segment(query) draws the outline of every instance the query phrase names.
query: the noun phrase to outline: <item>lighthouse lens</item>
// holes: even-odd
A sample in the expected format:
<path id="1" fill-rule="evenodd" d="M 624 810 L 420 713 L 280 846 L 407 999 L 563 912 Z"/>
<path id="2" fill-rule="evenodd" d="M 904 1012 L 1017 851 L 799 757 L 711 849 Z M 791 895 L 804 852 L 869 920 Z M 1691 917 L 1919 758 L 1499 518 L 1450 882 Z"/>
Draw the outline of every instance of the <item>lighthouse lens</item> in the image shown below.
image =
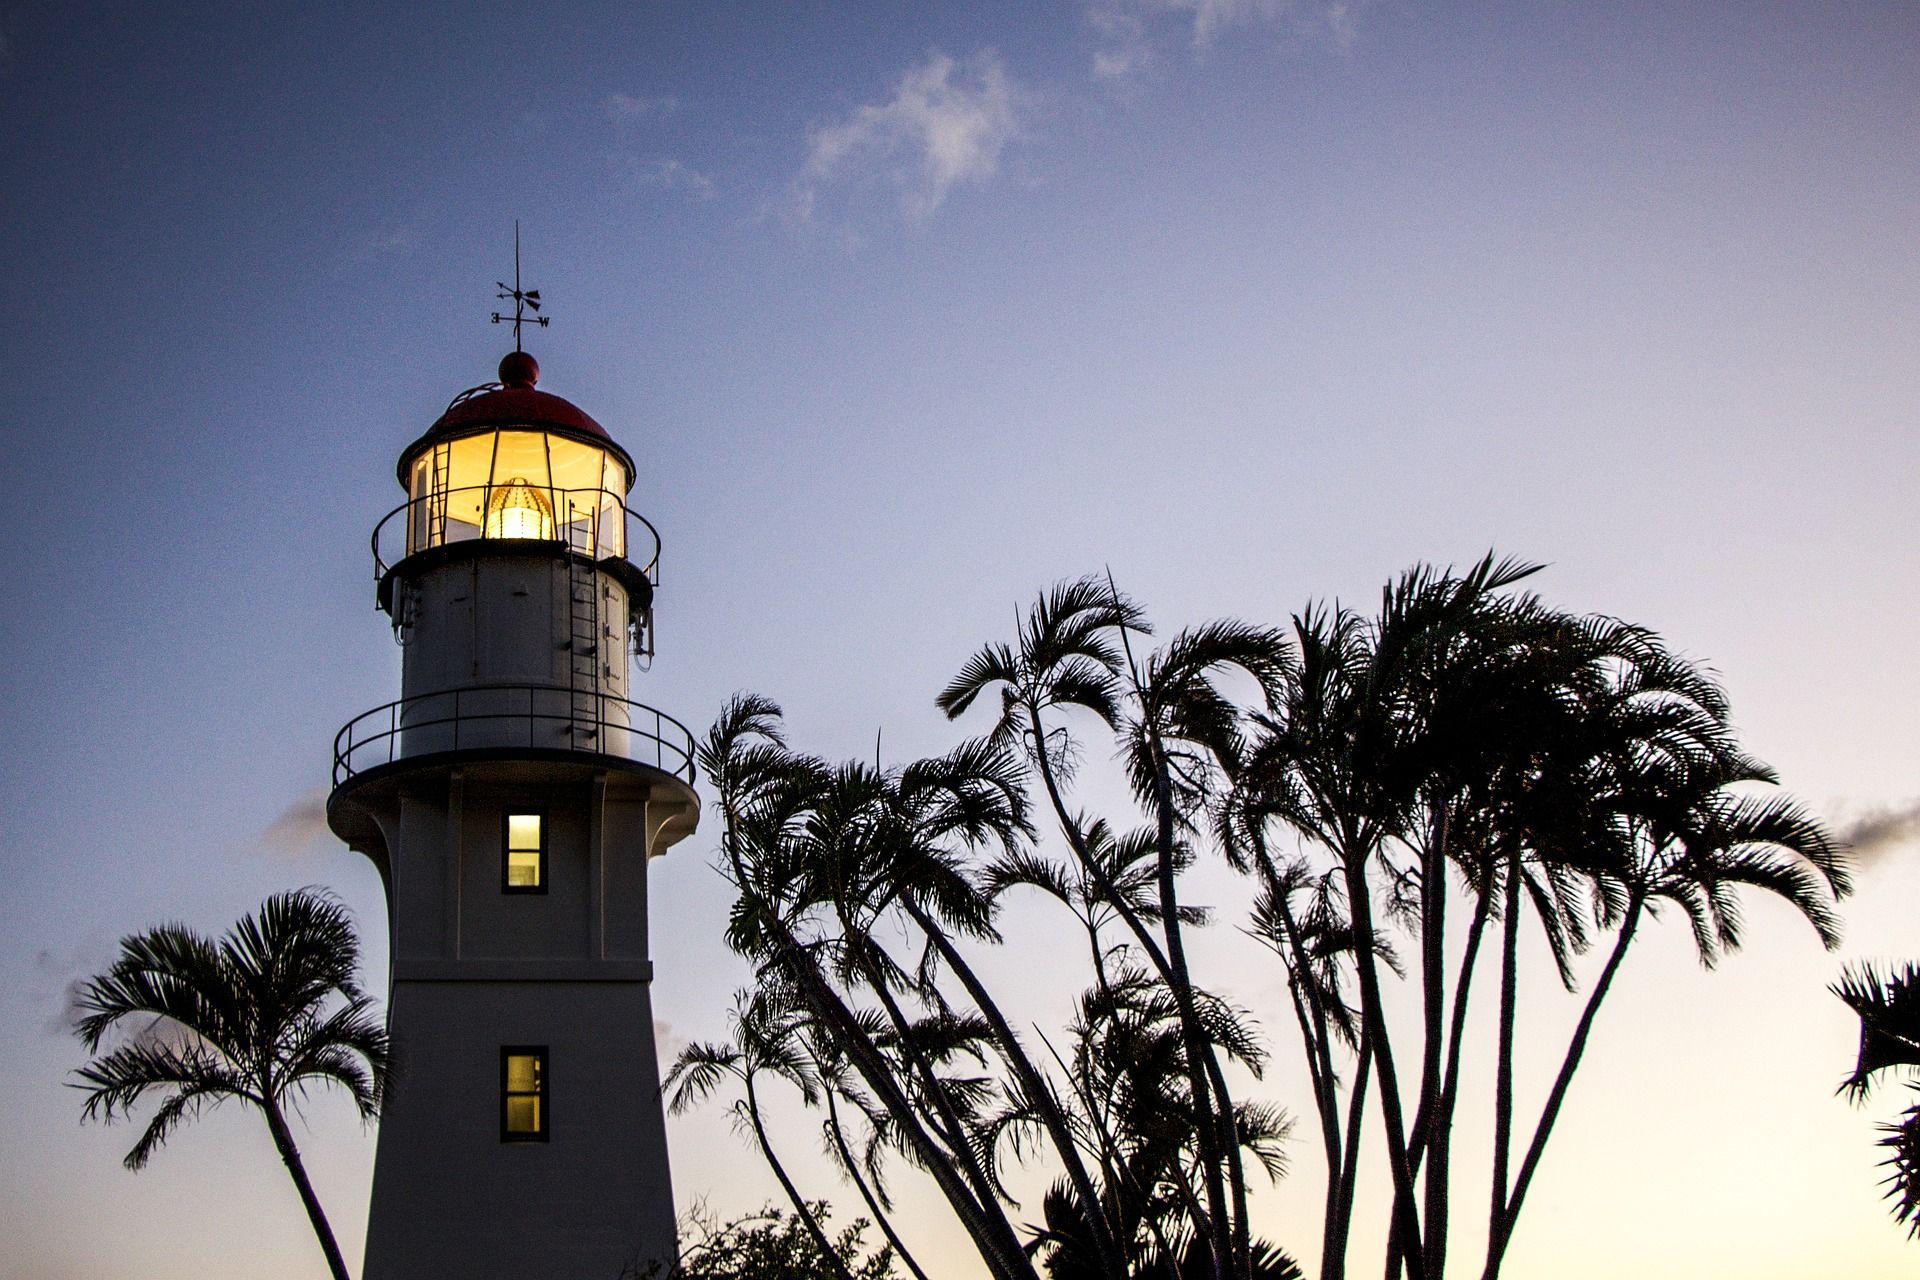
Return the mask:
<path id="1" fill-rule="evenodd" d="M 551 540 L 554 536 L 552 507 L 545 493 L 533 487 L 523 477 L 515 477 L 492 494 L 482 535 L 488 538 Z"/>

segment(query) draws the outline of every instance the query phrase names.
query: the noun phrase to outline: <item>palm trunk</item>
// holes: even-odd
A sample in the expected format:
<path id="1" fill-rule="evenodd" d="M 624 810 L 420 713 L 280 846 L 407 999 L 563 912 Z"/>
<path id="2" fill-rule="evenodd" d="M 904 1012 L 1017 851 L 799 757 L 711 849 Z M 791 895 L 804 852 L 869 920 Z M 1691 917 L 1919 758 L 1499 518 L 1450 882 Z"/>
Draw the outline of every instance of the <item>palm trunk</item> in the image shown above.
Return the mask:
<path id="1" fill-rule="evenodd" d="M 1424 1158 L 1430 1196 L 1437 1181 L 1443 1204 L 1450 1193 L 1450 1150 L 1451 1128 L 1456 1109 L 1463 1036 L 1472 976 L 1489 912 L 1486 895 L 1481 895 L 1476 904 L 1456 984 L 1449 1036 L 1445 1072 L 1436 1108 L 1432 1111 L 1427 1131 L 1419 1137 L 1425 1141 L 1424 1149 L 1418 1143 L 1410 1154 L 1414 1171 L 1419 1173 Z"/>
<path id="2" fill-rule="evenodd" d="M 1229 1228 L 1220 1219 L 1226 1197 L 1218 1162 L 1205 1156 L 1221 1144 L 1211 1091 L 1205 1087 L 1205 1069 L 1195 1067 L 1201 1059 L 1193 1053 L 1198 1026 L 1182 954 L 1177 964 L 1170 953 L 1179 947 L 1178 915 L 1168 913 L 1168 903 L 1178 904 L 1167 881 L 1171 876 L 1171 802 L 1157 803 L 1160 817 L 1162 923 L 1170 952 L 1163 954 L 1149 930 L 1118 892 L 1111 879 L 1087 847 L 1067 809 L 1049 758 L 1037 706 L 1027 705 L 1036 758 L 1044 786 L 1070 844 L 1080 862 L 1117 914 L 1122 918 L 1175 996 L 1180 1011 L 1189 1059 L 1189 1074 L 1196 1107 L 1196 1133 L 1204 1136 L 1202 1150 L 1211 1220 L 1207 1225 L 1215 1255 L 1216 1277 L 1223 1280 L 1234 1256 Z M 1157 802 L 1167 789 L 1163 761 L 1157 761 L 1156 782 Z M 1238 1166 L 1237 1141 L 1227 1155 Z"/>
<path id="3" fill-rule="evenodd" d="M 1327 1171 L 1323 1216 L 1322 1280 L 1342 1280 L 1344 1272 L 1344 1232 L 1339 1219 L 1343 1158 L 1343 1143 L 1327 1015 L 1310 962 L 1300 938 L 1298 926 L 1258 827 L 1250 834 L 1254 854 L 1281 921 L 1291 974 L 1289 992 L 1300 1026 L 1322 1138 Z"/>
<path id="4" fill-rule="evenodd" d="M 859 1172 L 857 1162 L 848 1145 L 839 1118 L 832 1088 L 827 1086 L 824 1090 L 828 1115 L 827 1130 L 849 1176 L 888 1242 L 916 1280 L 928 1280 L 927 1276 L 896 1232 L 873 1191 Z"/>
<path id="5" fill-rule="evenodd" d="M 1226 1197 L 1218 1162 L 1205 1156 L 1220 1146 L 1217 1118 L 1201 1120 L 1213 1113 L 1212 1094 L 1204 1085 L 1205 1070 L 1197 1067 L 1192 1043 L 1198 1028 L 1182 957 L 1179 966 L 1158 946 L 1146 926 L 1118 892 L 1111 879 L 1088 848 L 1066 808 L 1048 754 L 1037 708 L 1029 704 L 1028 711 L 1036 758 L 1044 785 L 1074 854 L 1115 911 L 1121 917 L 1176 998 L 1188 1047 L 1190 1087 L 1194 1089 L 1196 1134 L 1203 1135 L 1204 1176 L 1208 1186 L 1210 1247 L 1215 1249 L 1216 1280 L 1225 1280 L 1226 1271 L 1218 1270 L 1223 1264 L 1230 1269 L 1233 1257 L 1229 1227 L 1219 1219 Z M 1163 914 L 1169 895 L 1165 880 L 1171 873 L 1171 802 L 1158 806 L 1162 819 L 1162 885 L 1163 927 L 1170 947 L 1179 945 L 1178 917 Z M 1165 786 L 1163 772 L 1157 776 L 1157 789 Z M 1237 1163 L 1237 1142 L 1230 1157 Z"/>
<path id="6" fill-rule="evenodd" d="M 1035 753 L 1043 784 L 1063 833 L 1083 870 L 1096 885 L 1104 899 L 1127 926 L 1139 946 L 1163 981 L 1172 983 L 1172 974 L 1168 961 L 1151 931 L 1120 895 L 1111 878 L 1092 853 L 1067 809 L 1047 751 L 1037 709 L 1028 707 Z"/>
<path id="7" fill-rule="evenodd" d="M 1496 1242 L 1506 1217 L 1510 1149 L 1513 1118 L 1513 1054 L 1517 996 L 1517 947 L 1521 903 L 1519 855 L 1513 850 L 1506 859 L 1499 1021 L 1495 1092 L 1495 1120 L 1489 1220 L 1489 1265 L 1493 1265 Z"/>
<path id="8" fill-rule="evenodd" d="M 296 1188 L 324 1255 L 334 1280 L 350 1280 L 349 1273 L 330 1225 L 306 1172 L 294 1140 L 277 1103 L 271 1094 L 266 1094 L 262 1105 L 274 1144 Z"/>
<path id="9" fill-rule="evenodd" d="M 962 983 L 972 1001 L 986 1019 L 1006 1061 L 1029 1100 L 1038 1111 L 1077 1195 L 1081 1198 L 1102 1266 L 1116 1275 L 1124 1272 L 1125 1264 L 1105 1219 L 1099 1194 L 1087 1172 L 1069 1126 L 1050 1085 L 1030 1061 L 994 999 L 954 945 L 917 903 L 902 897 L 902 905 Z"/>
<path id="10" fill-rule="evenodd" d="M 1482 1280 L 1497 1280 L 1510 1239 L 1527 1191 L 1578 1066 L 1600 1006 L 1606 996 L 1633 939 L 1642 908 L 1641 900 L 1635 897 L 1630 904 L 1614 948 L 1584 1008 L 1532 1138 L 1509 1199 L 1489 1238 L 1488 1261 Z"/>
<path id="11" fill-rule="evenodd" d="M 762 916 L 774 943 L 775 959 L 793 980 L 816 1019 L 844 1051 L 880 1103 L 897 1122 L 918 1159 L 945 1196 L 992 1274 L 1005 1280 L 1037 1280 L 1037 1275 L 997 1202 L 979 1203 L 953 1163 L 953 1156 L 927 1133 L 915 1109 L 881 1054 L 777 912 L 763 909 Z M 734 815 L 729 808 L 723 846 L 741 892 L 748 893 L 749 880 L 734 838 Z"/>
<path id="12" fill-rule="evenodd" d="M 1359 1141 L 1372 1062 L 1371 1040 L 1363 1029 L 1358 1050 L 1346 1121 L 1347 1144 L 1339 1179 L 1340 1193 L 1333 1220 L 1336 1225 L 1327 1227 L 1324 1234 L 1321 1280 L 1343 1280 L 1356 1190 L 1361 1141 Z"/>
<path id="13" fill-rule="evenodd" d="M 1427 1280 L 1440 1280 L 1444 1276 L 1447 1232 L 1447 1176 L 1445 1136 L 1438 1132 L 1444 1036 L 1445 994 L 1444 940 L 1448 815 L 1444 804 L 1435 821 L 1436 830 L 1422 853 L 1422 968 L 1424 1040 L 1419 1110 L 1415 1125 L 1415 1141 L 1424 1143 L 1428 1153 L 1424 1183 L 1424 1213 L 1423 1266 Z"/>
<path id="14" fill-rule="evenodd" d="M 1239 1273 L 1221 1167 L 1238 1153 L 1236 1141 L 1231 1152 L 1221 1150 L 1221 1122 L 1233 1122 L 1225 1097 L 1216 1111 L 1210 1065 L 1216 1066 L 1200 1025 L 1188 975 L 1179 920 L 1174 868 L 1174 820 L 1170 782 L 1162 749 L 1156 735 L 1153 740 L 1154 790 L 1159 850 L 1158 874 L 1161 919 L 1173 992 L 1181 1019 L 1187 1071 L 1195 1114 L 1194 1121 L 1208 1211 L 1214 1275 L 1219 1280 Z"/>
<path id="15" fill-rule="evenodd" d="M 1350 913 L 1355 935 L 1356 955 L 1363 1014 L 1378 1073 L 1377 1080 L 1394 1190 L 1393 1233 L 1405 1258 L 1410 1280 L 1425 1280 L 1420 1245 L 1420 1230 L 1409 1158 L 1408 1138 L 1386 1025 L 1375 953 L 1376 934 L 1373 925 L 1369 888 L 1364 864 L 1372 851 L 1344 832 L 1342 862 L 1348 889 Z"/>
<path id="16" fill-rule="evenodd" d="M 954 1109 L 951 1101 L 914 1037 L 912 1026 L 896 1000 L 884 976 L 870 959 L 861 943 L 853 942 L 853 954 L 861 974 L 878 998 L 898 1037 L 901 1051 L 910 1069 L 918 1078 L 928 1105 L 939 1118 L 941 1131 L 957 1163 L 982 1204 L 997 1204 L 997 1193 L 976 1155 L 963 1120 Z M 857 932 L 843 913 L 839 922 L 850 940 L 865 937 L 864 932 Z M 1008 1223 L 1008 1233 L 1017 1249 L 1018 1242 Z"/>
<path id="17" fill-rule="evenodd" d="M 753 1130 L 764 1159 L 776 1177 L 798 1216 L 826 1260 L 840 1280 L 853 1280 L 852 1275 L 779 1161 L 764 1130 L 751 1070 L 743 1074 L 746 1093 L 746 1105 Z"/>

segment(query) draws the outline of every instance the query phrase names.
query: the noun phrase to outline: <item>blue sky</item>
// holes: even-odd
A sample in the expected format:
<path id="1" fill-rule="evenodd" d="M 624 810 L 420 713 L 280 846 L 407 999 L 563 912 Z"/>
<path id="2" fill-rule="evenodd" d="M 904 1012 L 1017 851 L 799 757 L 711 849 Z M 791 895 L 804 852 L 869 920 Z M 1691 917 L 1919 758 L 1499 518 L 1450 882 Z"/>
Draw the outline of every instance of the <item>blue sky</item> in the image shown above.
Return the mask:
<path id="1" fill-rule="evenodd" d="M 458 390 L 489 378 L 508 337 L 485 322 L 521 219 L 529 274 L 556 319 L 532 341 L 547 387 L 593 412 L 639 460 L 634 501 L 664 532 L 659 658 L 637 691 L 696 727 L 742 687 L 780 699 L 804 743 L 822 753 L 931 752 L 956 740 L 931 695 L 1045 583 L 1108 566 L 1166 628 L 1229 613 L 1275 623 L 1316 596 L 1363 600 L 1413 561 L 1463 562 L 1490 548 L 1547 561 L 1550 599 L 1647 623 L 1724 675 L 1749 744 L 1840 827 L 1879 815 L 1838 958 L 1782 914 L 1756 907 L 1749 951 L 1700 976 L 1677 933 L 1630 966 L 1514 1249 L 1535 1275 L 1577 1226 L 1589 1274 L 1907 1275 L 1913 1255 L 1876 1200 L 1873 1120 L 1830 1096 L 1853 1048 L 1845 1012 L 1824 990 L 1845 956 L 1920 954 L 1914 600 L 1920 557 L 1909 496 L 1920 467 L 1920 15 L 1909 5 L 1584 6 L 1113 0 L 951 5 L 109 5 L 0 2 L 0 330 L 9 369 L 0 432 L 15 497 L 0 559 L 15 604 L 0 624 L 0 1062 L 25 1099 L 0 1115 L 0 1257 L 11 1275 L 239 1276 L 324 1273 L 263 1134 L 228 1112 L 186 1131 L 138 1178 L 117 1167 L 130 1133 L 79 1127 L 60 1020 L 66 984 L 106 961 L 119 934 L 168 917 L 215 929 L 278 888 L 332 884 L 376 935 L 383 913 L 373 872 L 314 828 L 333 730 L 398 691 L 398 655 L 373 607 L 366 534 L 395 501 L 392 460 Z M 656 1007 L 671 1039 L 717 1035 L 739 969 L 718 942 L 725 898 L 700 835 L 656 866 Z M 717 1117 L 674 1127 L 676 1189 L 732 1211 L 774 1194 Z M 309 1143 L 342 1236 L 356 1253 L 373 1146 L 336 1101 L 316 1101 Z M 1317 1191 L 1304 1147 L 1295 1176 L 1265 1198 L 1273 1236 L 1310 1254 Z M 1260 1004 L 1278 989 L 1226 936 L 1208 942 L 1218 980 Z"/>

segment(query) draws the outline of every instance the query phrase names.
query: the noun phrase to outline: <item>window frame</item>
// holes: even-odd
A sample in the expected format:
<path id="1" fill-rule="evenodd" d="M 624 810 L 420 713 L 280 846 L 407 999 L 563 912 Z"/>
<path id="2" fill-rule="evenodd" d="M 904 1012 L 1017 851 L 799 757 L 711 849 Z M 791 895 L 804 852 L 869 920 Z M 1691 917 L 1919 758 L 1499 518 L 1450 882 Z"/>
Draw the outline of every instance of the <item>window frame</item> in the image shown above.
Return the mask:
<path id="1" fill-rule="evenodd" d="M 550 1047 L 546 1045 L 502 1045 L 500 1052 L 500 1098 L 499 1109 L 500 1141 L 504 1144 L 545 1143 L 550 1140 L 551 1125 L 550 1080 Z M 509 1062 L 513 1056 L 533 1056 L 536 1060 L 537 1089 L 533 1093 L 509 1090 Z M 539 1128 L 533 1132 L 511 1130 L 509 1103 L 515 1097 L 536 1097 Z"/>
<path id="2" fill-rule="evenodd" d="M 550 836 L 547 812 L 543 809 L 511 809 L 502 811 L 500 825 L 502 846 L 501 867 L 501 887 L 503 894 L 517 895 L 530 894 L 545 895 L 548 891 L 550 861 L 549 856 Z M 512 854 L 530 851 L 513 849 L 511 842 L 511 820 L 516 817 L 534 817 L 539 824 L 539 842 L 536 851 L 538 858 L 537 882 L 532 885 L 518 885 L 511 882 Z"/>

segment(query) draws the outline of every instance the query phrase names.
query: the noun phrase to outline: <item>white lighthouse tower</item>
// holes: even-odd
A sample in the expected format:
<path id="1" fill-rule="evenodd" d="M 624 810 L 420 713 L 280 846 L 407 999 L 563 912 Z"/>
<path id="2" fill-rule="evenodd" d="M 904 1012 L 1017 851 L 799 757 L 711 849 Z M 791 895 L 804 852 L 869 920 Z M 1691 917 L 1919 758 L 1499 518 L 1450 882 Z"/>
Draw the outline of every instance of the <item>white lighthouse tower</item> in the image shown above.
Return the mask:
<path id="1" fill-rule="evenodd" d="M 585 411 L 537 388 L 538 363 L 518 349 L 501 362 L 498 382 L 463 393 L 397 461 L 406 500 L 374 530 L 377 597 L 404 649 L 401 698 L 351 721 L 336 738 L 329 825 L 379 869 L 387 891 L 392 961 L 390 1015 L 398 1072 L 379 1132 L 363 1280 L 487 1280 L 504 1277 L 618 1280 L 626 1267 L 673 1262 L 676 1237 L 649 994 L 646 863 L 693 830 L 698 816 L 690 733 L 671 717 L 629 699 L 629 653 L 647 651 L 659 543 L 654 528 L 625 504 L 637 477 L 632 457 Z"/>

